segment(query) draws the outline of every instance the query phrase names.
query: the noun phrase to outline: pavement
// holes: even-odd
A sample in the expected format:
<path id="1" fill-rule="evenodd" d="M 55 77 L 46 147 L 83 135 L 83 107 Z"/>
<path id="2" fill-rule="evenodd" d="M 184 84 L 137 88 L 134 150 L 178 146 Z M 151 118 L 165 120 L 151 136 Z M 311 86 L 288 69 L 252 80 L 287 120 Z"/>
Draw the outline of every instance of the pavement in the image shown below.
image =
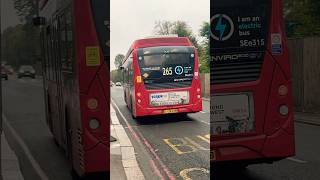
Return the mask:
<path id="1" fill-rule="evenodd" d="M 117 140 L 110 143 L 110 163 L 111 167 L 110 174 L 110 180 L 143 180 L 145 179 L 139 166 L 136 159 L 135 152 L 134 148 L 123 127 L 120 123 L 115 112 L 114 108 L 110 104 L 111 120 L 111 136 Z"/>
<path id="2" fill-rule="evenodd" d="M 297 122 L 307 124 L 313 125 L 320 126 L 320 113 L 313 113 L 299 112 L 295 112 L 294 118 L 296 123 Z"/>
<path id="3" fill-rule="evenodd" d="M 9 145 L 5 136 L 3 132 L 1 135 L 1 165 L 2 179 L 5 180 L 22 180 L 24 179 L 21 173 L 19 162 L 19 161 L 15 153 L 11 148 Z"/>

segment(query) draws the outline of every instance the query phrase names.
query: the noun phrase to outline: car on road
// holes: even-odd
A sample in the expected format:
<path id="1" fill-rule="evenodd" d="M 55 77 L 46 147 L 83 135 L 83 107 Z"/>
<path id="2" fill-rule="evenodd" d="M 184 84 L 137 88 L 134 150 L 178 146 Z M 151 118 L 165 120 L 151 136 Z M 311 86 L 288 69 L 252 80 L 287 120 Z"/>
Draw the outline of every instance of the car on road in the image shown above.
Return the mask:
<path id="1" fill-rule="evenodd" d="M 1 79 L 9 80 L 8 79 L 8 73 L 7 69 L 2 66 L 1 69 Z"/>
<path id="2" fill-rule="evenodd" d="M 5 65 L 3 66 L 6 70 L 8 75 L 13 75 L 14 74 L 14 70 L 11 65 Z"/>
<path id="3" fill-rule="evenodd" d="M 35 69 L 30 65 L 24 65 L 20 66 L 18 73 L 18 75 L 17 75 L 19 79 L 23 77 L 30 77 L 34 79 L 35 79 Z"/>
<path id="4" fill-rule="evenodd" d="M 122 86 L 121 82 L 116 82 L 116 84 L 114 85 L 118 86 Z"/>

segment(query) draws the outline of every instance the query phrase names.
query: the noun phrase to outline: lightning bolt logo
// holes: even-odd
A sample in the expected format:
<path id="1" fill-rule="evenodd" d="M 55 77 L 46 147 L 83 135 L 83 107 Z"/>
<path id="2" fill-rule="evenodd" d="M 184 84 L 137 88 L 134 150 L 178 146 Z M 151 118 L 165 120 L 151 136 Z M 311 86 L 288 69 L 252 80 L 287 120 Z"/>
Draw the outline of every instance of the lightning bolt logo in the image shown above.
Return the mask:
<path id="1" fill-rule="evenodd" d="M 217 26 L 216 26 L 215 30 L 220 32 L 219 40 L 222 40 L 222 38 L 224 34 L 226 27 L 226 25 L 224 24 L 222 24 L 222 17 L 223 19 L 222 15 L 220 15 Z"/>

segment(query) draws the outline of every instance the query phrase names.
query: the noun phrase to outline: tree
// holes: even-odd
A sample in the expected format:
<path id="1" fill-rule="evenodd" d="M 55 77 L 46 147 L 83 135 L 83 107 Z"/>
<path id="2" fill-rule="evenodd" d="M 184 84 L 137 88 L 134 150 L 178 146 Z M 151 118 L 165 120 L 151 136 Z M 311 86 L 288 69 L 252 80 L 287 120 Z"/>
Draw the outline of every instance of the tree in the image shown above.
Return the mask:
<path id="1" fill-rule="evenodd" d="M 293 37 L 300 36 L 304 37 L 307 36 L 319 36 L 320 34 L 320 13 L 319 15 L 320 8 L 320 4 L 319 0 L 303 0 L 305 1 L 297 0 L 285 0 L 284 5 L 284 14 L 286 22 L 287 33 L 289 37 Z"/>
<path id="2" fill-rule="evenodd" d="M 112 82 L 115 82 L 113 83 L 118 82 L 123 82 L 123 79 L 121 70 L 112 70 L 110 73 L 111 78 L 110 78 Z"/>
<path id="3" fill-rule="evenodd" d="M 156 21 L 154 29 L 154 34 L 159 35 L 167 35 L 176 34 L 180 37 L 188 37 L 195 47 L 198 47 L 198 43 L 196 38 L 193 34 L 192 30 L 185 21 L 177 21 L 173 22 L 167 21 Z"/>
<path id="4" fill-rule="evenodd" d="M 200 30 L 200 36 L 204 37 L 208 42 L 210 38 L 210 26 L 209 22 L 203 22 L 203 23 Z"/>
<path id="5" fill-rule="evenodd" d="M 200 36 L 204 39 L 200 44 L 198 49 L 199 53 L 199 60 L 200 68 L 200 72 L 205 73 L 209 73 L 210 71 L 210 47 L 209 43 L 210 35 L 210 24 L 207 22 L 203 22 L 203 23 L 199 31 Z"/>
<path id="6" fill-rule="evenodd" d="M 122 62 L 125 57 L 123 54 L 118 54 L 115 58 L 114 64 L 118 70 L 119 68 L 120 70 L 120 68 L 122 64 Z"/>
<path id="7" fill-rule="evenodd" d="M 14 8 L 16 9 L 17 15 L 23 20 L 21 21 L 26 21 L 27 23 L 31 23 L 34 16 L 38 14 L 38 4 L 39 0 L 13 0 L 14 4 Z"/>

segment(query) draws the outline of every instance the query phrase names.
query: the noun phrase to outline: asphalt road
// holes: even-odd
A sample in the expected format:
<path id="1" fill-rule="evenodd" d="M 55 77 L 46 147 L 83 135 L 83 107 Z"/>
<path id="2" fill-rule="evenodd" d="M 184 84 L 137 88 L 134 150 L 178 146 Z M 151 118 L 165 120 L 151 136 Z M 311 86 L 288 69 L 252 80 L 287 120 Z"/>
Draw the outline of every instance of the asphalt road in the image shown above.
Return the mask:
<path id="1" fill-rule="evenodd" d="M 132 119 L 130 113 L 124 103 L 122 96 L 122 88 L 112 88 L 112 99 L 125 119 L 125 121 L 118 111 L 119 120 L 124 126 L 136 150 L 138 161 L 147 179 L 160 179 L 161 176 L 168 180 L 168 175 L 176 179 L 182 179 L 188 177 L 195 179 L 209 179 L 208 170 L 210 166 L 207 136 L 209 132 L 209 102 L 204 101 L 204 112 L 190 115 L 186 118 L 171 116 L 153 118 L 145 119 L 141 122 Z M 48 179 L 71 180 L 69 165 L 63 151 L 56 146 L 45 122 L 42 82 L 40 79 L 19 79 L 12 78 L 8 81 L 3 81 L 3 111 L 7 121 L 21 139 L 29 151 L 35 163 L 39 165 L 40 171 L 44 172 Z M 295 123 L 296 135 L 296 156 L 290 159 L 286 159 L 271 165 L 266 164 L 249 166 L 247 170 L 242 172 L 238 172 L 233 170 L 226 170 L 224 173 L 211 171 L 213 178 L 217 180 L 232 179 L 265 180 L 318 180 L 320 175 L 320 145 L 319 141 L 320 133 L 320 127 L 311 125 Z M 5 125 L 4 130 L 7 136 L 9 143 L 18 155 L 23 176 L 28 180 L 35 180 L 40 179 L 35 170 L 30 159 L 24 151 L 8 131 Z M 138 142 L 137 138 L 132 135 L 128 130 L 130 126 L 142 141 Z"/>
<path id="2" fill-rule="evenodd" d="M 3 127 L 10 145 L 16 153 L 19 159 L 21 171 L 26 180 L 36 180 L 40 178 L 37 172 L 43 172 L 47 178 L 54 180 L 70 180 L 71 178 L 67 159 L 65 156 L 63 151 L 56 146 L 50 133 L 45 121 L 44 105 L 42 83 L 41 79 L 28 79 L 30 78 L 17 79 L 10 76 L 8 81 L 2 81 L 3 88 L 2 92 L 3 98 L 3 113 L 8 123 L 21 139 L 25 147 L 22 147 L 13 136 L 7 125 Z M 27 156 L 28 152 L 29 150 L 29 156 Z"/>
<path id="3" fill-rule="evenodd" d="M 152 117 L 147 117 L 140 120 L 136 120 L 132 119 L 131 114 L 126 105 L 123 99 L 123 92 L 122 87 L 113 87 L 111 91 L 111 96 L 116 110 L 118 110 L 118 118 L 127 131 L 137 153 L 138 162 L 143 172 L 147 179 L 170 179 L 185 179 L 189 178 L 194 179 L 210 179 L 209 170 L 210 166 L 209 157 L 209 111 L 210 101 L 203 101 L 203 111 L 199 113 L 189 115 L 185 117 L 173 115 Z M 133 133 L 128 130 L 133 129 Z"/>
<path id="4" fill-rule="evenodd" d="M 211 171 L 213 179 L 217 180 L 226 179 L 234 179 L 257 180 L 320 180 L 320 143 L 319 139 L 320 135 L 320 126 L 308 125 L 307 124 L 295 123 L 296 147 L 296 157 L 288 158 L 270 165 L 266 164 L 256 165 L 249 166 L 245 171 L 233 171 L 233 173 L 226 169 L 222 172 L 214 172 L 214 170 Z"/>

